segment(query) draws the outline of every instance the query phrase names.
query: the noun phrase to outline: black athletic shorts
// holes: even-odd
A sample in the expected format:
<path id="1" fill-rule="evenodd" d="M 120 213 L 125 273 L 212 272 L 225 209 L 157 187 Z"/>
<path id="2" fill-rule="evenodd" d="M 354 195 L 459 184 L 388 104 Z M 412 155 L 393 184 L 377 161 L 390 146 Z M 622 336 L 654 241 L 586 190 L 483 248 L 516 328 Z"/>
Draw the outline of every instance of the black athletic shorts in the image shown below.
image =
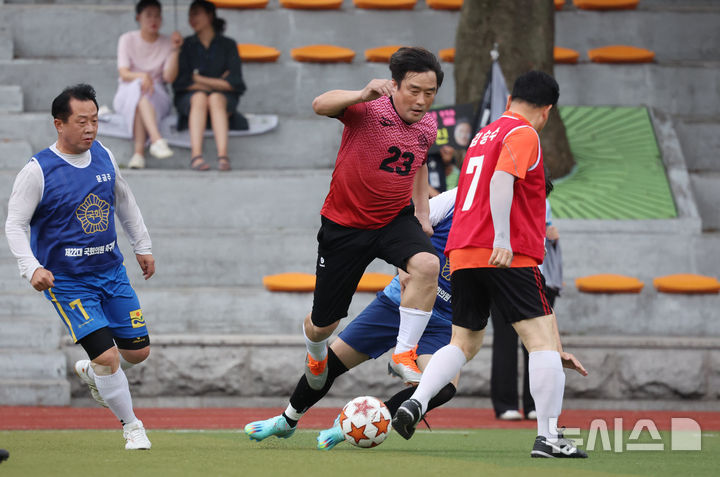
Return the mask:
<path id="1" fill-rule="evenodd" d="M 482 330 L 486 327 L 490 313 L 496 314 L 510 323 L 551 314 L 553 310 L 549 304 L 545 292 L 545 281 L 538 267 L 500 268 L 488 268 L 457 269 L 451 276 L 453 324 L 474 331 Z"/>
<path id="2" fill-rule="evenodd" d="M 417 253 L 426 252 L 435 255 L 435 249 L 414 214 L 414 206 L 404 207 L 394 220 L 379 229 L 360 229 L 343 226 L 321 216 L 321 227 L 318 233 L 318 254 L 316 268 L 316 283 L 313 302 L 312 323 L 319 327 L 328 326 L 347 316 L 348 308 L 358 284 L 367 267 L 375 258 L 379 258 L 405 271 L 408 260 Z"/>

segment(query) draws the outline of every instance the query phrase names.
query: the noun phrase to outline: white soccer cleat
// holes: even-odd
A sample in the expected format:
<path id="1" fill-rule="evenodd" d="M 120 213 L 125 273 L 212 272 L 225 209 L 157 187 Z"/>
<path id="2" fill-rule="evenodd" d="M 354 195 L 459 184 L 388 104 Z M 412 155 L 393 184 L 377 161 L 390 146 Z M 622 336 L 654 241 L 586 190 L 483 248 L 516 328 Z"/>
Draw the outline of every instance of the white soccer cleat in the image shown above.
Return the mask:
<path id="1" fill-rule="evenodd" d="M 123 426 L 123 436 L 126 440 L 125 450 L 149 450 L 151 447 L 151 443 L 147 437 L 142 421 L 138 420 Z"/>
<path id="2" fill-rule="evenodd" d="M 167 141 L 162 138 L 154 142 L 150 145 L 149 150 L 150 154 L 156 158 L 163 159 L 171 157 L 174 153 L 169 147 Z"/>
<path id="3" fill-rule="evenodd" d="M 95 383 L 94 379 L 90 377 L 88 370 L 89 370 L 91 364 L 91 360 L 80 360 L 75 363 L 75 370 L 77 374 L 82 380 L 89 388 L 92 396 L 95 401 L 99 404 L 104 407 L 108 407 L 106 403 L 100 394 Z"/>

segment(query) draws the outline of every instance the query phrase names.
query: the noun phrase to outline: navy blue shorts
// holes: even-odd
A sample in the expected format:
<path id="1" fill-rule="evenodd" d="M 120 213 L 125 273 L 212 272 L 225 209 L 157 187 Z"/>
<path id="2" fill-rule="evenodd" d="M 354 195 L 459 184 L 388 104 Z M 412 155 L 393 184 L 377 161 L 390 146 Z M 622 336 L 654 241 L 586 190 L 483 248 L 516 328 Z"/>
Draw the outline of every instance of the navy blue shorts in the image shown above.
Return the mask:
<path id="1" fill-rule="evenodd" d="M 148 335 L 148 331 L 137 296 L 128 279 L 124 265 L 120 264 L 106 271 L 76 275 L 54 274 L 54 286 L 43 293 L 53 304 L 74 342 L 103 327 L 108 327 L 116 338 L 136 338 Z"/>
<path id="2" fill-rule="evenodd" d="M 343 329 L 339 336 L 343 341 L 357 351 L 368 355 L 375 360 L 396 345 L 400 319 L 399 306 L 387 297 L 383 292 L 379 292 L 374 300 L 352 321 Z M 433 315 L 430 320 L 419 342 L 417 350 L 417 355 L 433 354 L 442 347 L 449 344 L 451 336 L 451 322 Z"/>

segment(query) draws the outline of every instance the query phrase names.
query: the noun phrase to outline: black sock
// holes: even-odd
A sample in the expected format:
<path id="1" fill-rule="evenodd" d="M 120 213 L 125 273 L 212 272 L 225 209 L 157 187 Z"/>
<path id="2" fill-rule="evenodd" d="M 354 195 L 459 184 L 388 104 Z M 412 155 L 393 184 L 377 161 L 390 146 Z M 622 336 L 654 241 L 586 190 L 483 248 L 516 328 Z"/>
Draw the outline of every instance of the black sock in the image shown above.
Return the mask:
<path id="1" fill-rule="evenodd" d="M 336 378 L 346 372 L 348 369 L 329 347 L 328 352 L 328 373 L 327 380 L 323 388 L 319 390 L 315 390 L 310 387 L 305 376 L 301 377 L 290 399 L 290 405 L 299 412 L 303 413 L 323 398 L 328 392 Z M 287 421 L 292 424 L 291 420 L 286 417 Z"/>
<path id="2" fill-rule="evenodd" d="M 439 391 L 428 403 L 428 409 L 423 412 L 426 413 L 435 408 L 438 407 L 452 399 L 456 392 L 456 387 L 451 383 L 449 383 Z M 414 387 L 407 387 L 397 393 L 389 399 L 385 403 L 389 410 L 392 417 L 394 417 L 397 410 L 403 402 L 411 397 L 416 388 Z"/>
<path id="3" fill-rule="evenodd" d="M 414 392 L 416 388 L 414 387 L 407 387 L 397 393 L 387 400 L 385 403 L 386 406 L 390 412 L 391 416 L 394 417 L 398 409 L 402 403 L 410 398 Z"/>

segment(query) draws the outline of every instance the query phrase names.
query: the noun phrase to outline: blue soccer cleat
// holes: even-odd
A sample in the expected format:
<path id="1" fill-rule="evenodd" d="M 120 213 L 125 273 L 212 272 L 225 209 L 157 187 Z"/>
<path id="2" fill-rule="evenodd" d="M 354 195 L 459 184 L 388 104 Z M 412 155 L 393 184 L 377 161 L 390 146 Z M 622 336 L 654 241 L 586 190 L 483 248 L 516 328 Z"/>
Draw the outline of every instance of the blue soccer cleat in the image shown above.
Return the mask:
<path id="1" fill-rule="evenodd" d="M 291 427 L 287 422 L 283 415 L 280 415 L 266 420 L 251 422 L 245 426 L 244 431 L 249 437 L 252 440 L 261 441 L 268 437 L 273 436 L 280 438 L 289 438 L 295 431 L 295 427 Z"/>
<path id="2" fill-rule="evenodd" d="M 330 450 L 345 440 L 339 421 L 340 416 L 338 415 L 334 422 L 333 427 L 325 430 L 321 431 L 317 438 L 317 448 L 320 450 Z"/>

